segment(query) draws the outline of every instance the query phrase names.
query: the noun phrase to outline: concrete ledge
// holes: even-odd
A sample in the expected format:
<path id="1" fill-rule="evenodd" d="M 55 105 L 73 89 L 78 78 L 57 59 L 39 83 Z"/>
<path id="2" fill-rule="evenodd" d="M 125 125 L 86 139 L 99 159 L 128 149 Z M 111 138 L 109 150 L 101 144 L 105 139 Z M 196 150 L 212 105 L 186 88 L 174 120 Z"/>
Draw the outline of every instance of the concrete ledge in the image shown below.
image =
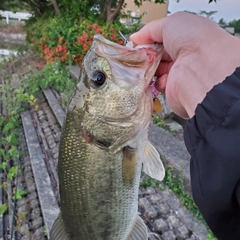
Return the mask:
<path id="1" fill-rule="evenodd" d="M 165 166 L 172 166 L 175 176 L 178 177 L 182 178 L 184 183 L 183 186 L 185 191 L 189 194 L 191 194 L 190 179 L 190 156 L 188 153 L 184 143 L 180 141 L 163 129 L 153 124 L 150 124 L 150 130 L 149 139 L 153 144 L 156 148 L 157 150 L 162 156 Z"/>
<path id="2" fill-rule="evenodd" d="M 37 189 L 39 199 L 41 207 L 43 217 L 48 237 L 52 226 L 55 220 L 59 213 L 59 207 L 55 198 L 53 190 L 51 185 L 51 181 L 46 167 L 43 155 L 35 129 L 33 124 L 31 118 L 29 111 L 24 111 L 26 112 L 21 113 L 21 117 L 25 135 L 28 149 L 32 168 Z"/>
<path id="3" fill-rule="evenodd" d="M 43 92 L 50 106 L 50 107 L 52 110 L 61 127 L 62 127 L 66 116 L 64 111 L 63 109 L 54 95 L 50 89 L 45 89 L 47 90 L 43 90 Z"/>
<path id="4" fill-rule="evenodd" d="M 78 81 L 78 80 L 80 73 L 80 67 L 78 66 L 70 66 L 69 70 L 70 68 L 70 75 L 74 80 Z"/>

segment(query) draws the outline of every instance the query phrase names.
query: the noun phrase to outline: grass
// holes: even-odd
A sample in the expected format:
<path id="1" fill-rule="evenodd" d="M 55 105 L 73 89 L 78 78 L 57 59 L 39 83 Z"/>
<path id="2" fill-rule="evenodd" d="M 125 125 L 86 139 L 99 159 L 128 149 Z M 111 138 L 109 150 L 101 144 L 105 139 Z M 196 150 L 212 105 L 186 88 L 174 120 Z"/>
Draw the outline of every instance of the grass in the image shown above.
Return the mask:
<path id="1" fill-rule="evenodd" d="M 168 132 L 173 135 L 175 134 L 175 131 L 171 130 L 171 128 L 165 123 L 163 119 L 158 116 L 154 114 L 153 113 L 152 118 L 153 123 L 159 127 L 160 127 Z"/>

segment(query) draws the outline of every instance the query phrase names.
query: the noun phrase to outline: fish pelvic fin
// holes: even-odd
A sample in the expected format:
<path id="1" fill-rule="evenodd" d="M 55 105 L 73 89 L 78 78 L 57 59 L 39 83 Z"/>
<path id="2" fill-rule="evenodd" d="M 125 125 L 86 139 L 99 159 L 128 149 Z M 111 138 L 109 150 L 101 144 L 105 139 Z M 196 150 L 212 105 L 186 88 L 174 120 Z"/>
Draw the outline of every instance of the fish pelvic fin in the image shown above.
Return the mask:
<path id="1" fill-rule="evenodd" d="M 165 170 L 164 166 L 162 162 L 159 154 L 153 145 L 148 141 L 145 148 L 144 153 L 143 167 L 143 171 L 152 178 L 156 179 L 157 180 L 162 181 L 165 175 Z"/>
<path id="2" fill-rule="evenodd" d="M 141 217 L 137 216 L 130 232 L 126 239 L 127 240 L 146 240 L 148 239 L 148 235 L 147 228 L 144 222 Z"/>
<path id="3" fill-rule="evenodd" d="M 55 221 L 50 232 L 50 239 L 48 240 L 71 240 L 69 234 L 68 235 L 65 229 L 64 223 L 60 213 L 56 220 Z"/>
<path id="4" fill-rule="evenodd" d="M 130 149 L 128 146 L 123 149 L 123 156 L 122 169 L 122 173 L 123 183 L 126 185 L 132 185 L 134 182 L 136 175 L 136 150 L 134 149 Z"/>

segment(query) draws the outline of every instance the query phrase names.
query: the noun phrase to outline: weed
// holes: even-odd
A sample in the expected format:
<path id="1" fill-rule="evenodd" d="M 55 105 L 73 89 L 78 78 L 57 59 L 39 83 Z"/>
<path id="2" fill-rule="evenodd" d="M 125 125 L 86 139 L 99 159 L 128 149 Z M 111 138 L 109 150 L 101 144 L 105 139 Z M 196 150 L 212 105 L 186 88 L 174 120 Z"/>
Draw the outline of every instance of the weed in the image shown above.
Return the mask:
<path id="1" fill-rule="evenodd" d="M 163 119 L 158 116 L 154 114 L 153 113 L 152 118 L 153 123 L 159 127 L 160 127 L 165 130 L 167 131 L 173 135 L 176 133 L 172 130 L 171 129 L 164 121 Z"/>
<path id="2" fill-rule="evenodd" d="M 8 208 L 7 204 L 5 203 L 3 204 L 1 204 L 0 207 L 0 216 L 1 216 L 5 213 L 7 212 Z"/>
<path id="3" fill-rule="evenodd" d="M 3 85 L 1 89 L 1 100 L 3 104 L 3 113 L 0 117 L 0 126 L 1 130 L 0 139 L 0 161 L 0 168 L 3 172 L 5 181 L 1 183 L 1 187 L 7 195 L 8 199 L 11 198 L 14 200 L 20 200 L 27 193 L 20 189 L 16 189 L 9 193 L 8 182 L 10 186 L 15 185 L 16 179 L 20 171 L 18 166 L 16 166 L 16 162 L 18 158 L 23 154 L 18 148 L 19 142 L 19 134 L 18 129 L 20 125 L 19 113 L 23 110 L 23 103 L 25 102 L 30 105 L 35 106 L 36 100 L 34 96 L 30 94 L 25 93 L 24 90 L 18 90 L 13 87 L 11 81 L 10 77 L 5 75 L 3 81 Z M 7 203 L 0 204 L 0 215 L 4 214 L 8 211 L 8 207 Z"/>
<path id="4" fill-rule="evenodd" d="M 47 237 L 47 230 L 45 224 L 43 227 L 43 232 L 45 237 Z"/>
<path id="5" fill-rule="evenodd" d="M 62 93 L 66 98 L 64 102 L 63 100 L 63 104 L 64 106 L 67 102 L 76 84 L 70 77 L 69 69 L 62 63 L 58 61 L 52 64 L 48 62 L 43 69 L 39 71 L 34 73 L 30 73 L 25 76 L 22 83 L 22 87 L 25 91 L 26 92 L 31 94 L 29 97 L 28 102 L 30 105 L 34 105 L 36 103 L 34 97 L 35 96 L 39 94 L 40 87 L 44 89 L 49 88 L 53 88 L 58 91 Z"/>

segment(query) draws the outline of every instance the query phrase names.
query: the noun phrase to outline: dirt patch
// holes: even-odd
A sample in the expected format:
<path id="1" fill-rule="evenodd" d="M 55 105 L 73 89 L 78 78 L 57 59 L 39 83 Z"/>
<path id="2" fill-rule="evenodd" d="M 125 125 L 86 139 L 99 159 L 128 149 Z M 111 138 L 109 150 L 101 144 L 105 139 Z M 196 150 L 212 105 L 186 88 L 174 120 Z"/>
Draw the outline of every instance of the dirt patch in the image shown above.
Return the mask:
<path id="1" fill-rule="evenodd" d="M 23 27 L 24 27 L 23 23 L 13 22 L 15 23 L 10 23 L 8 24 L 4 22 L 0 22 L 0 32 L 7 33 L 13 33 L 20 34 L 24 34 L 25 32 Z"/>
<path id="2" fill-rule="evenodd" d="M 46 63 L 38 54 L 32 50 L 28 50 L 28 52 L 20 54 L 16 56 L 14 56 L 5 61 L 3 61 L 0 65 L 0 82 L 7 76 L 14 74 L 23 75 L 31 71 L 31 69 L 41 70 L 45 65 Z"/>

